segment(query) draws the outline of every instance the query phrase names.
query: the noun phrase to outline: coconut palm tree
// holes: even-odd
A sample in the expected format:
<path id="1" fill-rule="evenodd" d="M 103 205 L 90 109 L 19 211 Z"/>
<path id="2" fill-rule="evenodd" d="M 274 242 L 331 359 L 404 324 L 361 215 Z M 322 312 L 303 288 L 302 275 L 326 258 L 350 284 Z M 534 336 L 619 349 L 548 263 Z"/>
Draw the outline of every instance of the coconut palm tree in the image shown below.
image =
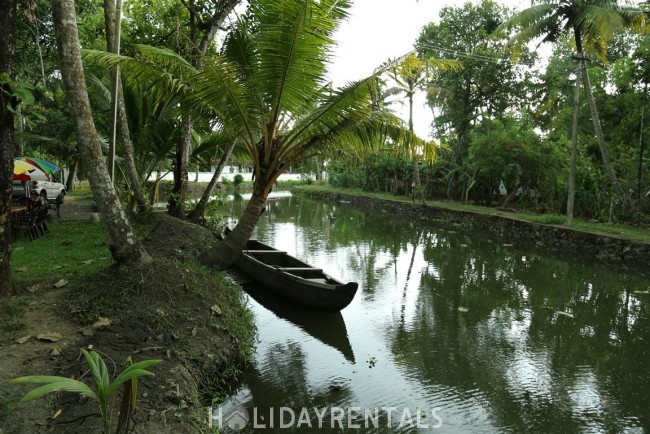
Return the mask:
<path id="1" fill-rule="evenodd" d="M 241 252 L 254 229 L 264 208 L 271 189 L 278 177 L 291 166 L 315 157 L 339 152 L 361 143 L 367 146 L 378 145 L 385 139 L 397 144 L 423 144 L 395 116 L 387 112 L 372 109 L 371 92 L 375 76 L 348 84 L 340 89 L 333 89 L 326 77 L 327 67 L 334 42 L 331 37 L 341 21 L 346 18 L 350 3 L 346 0 L 255 0 L 250 3 L 250 13 L 242 18 L 226 40 L 220 55 L 206 59 L 203 68 L 197 69 L 172 52 L 140 46 L 139 60 L 91 51 L 85 58 L 109 66 L 121 62 L 123 71 L 134 79 L 147 81 L 167 96 L 173 93 L 193 119 L 214 117 L 214 124 L 236 139 L 250 157 L 254 168 L 254 182 L 252 196 L 236 227 L 223 241 L 203 255 L 202 260 L 221 268 L 230 266 Z"/>
<path id="2" fill-rule="evenodd" d="M 427 81 L 432 70 L 436 68 L 452 70 L 452 71 L 462 69 L 462 64 L 456 60 L 434 59 L 425 60 L 418 57 L 415 53 L 411 53 L 402 60 L 394 65 L 389 70 L 390 76 L 395 82 L 400 90 L 406 94 L 409 104 L 409 117 L 408 124 L 410 133 L 413 133 L 413 99 L 415 92 L 423 86 Z M 418 149 L 413 149 L 413 157 L 415 190 L 413 193 L 413 201 L 417 193 L 421 202 L 424 203 L 424 194 L 422 190 L 419 173 L 418 156 Z"/>
<path id="3" fill-rule="evenodd" d="M 237 226 L 224 240 L 204 255 L 204 260 L 219 267 L 229 266 L 243 249 L 264 209 L 268 195 L 277 178 L 292 165 L 345 146 L 362 143 L 368 145 L 377 144 L 378 130 L 398 143 L 414 138 L 394 117 L 385 112 L 372 110 L 371 95 L 374 77 L 349 84 L 341 89 L 333 90 L 324 77 L 333 43 L 331 36 L 346 14 L 350 2 L 338 0 L 259 0 L 251 3 L 251 20 L 241 22 L 239 28 L 227 39 L 223 56 L 207 63 L 203 71 L 196 75 L 193 84 L 194 98 L 219 113 L 225 127 L 240 139 L 251 158 L 254 168 L 253 194 Z"/>
<path id="4" fill-rule="evenodd" d="M 607 65 L 607 44 L 615 31 L 626 26 L 638 29 L 647 29 L 647 15 L 637 8 L 619 5 L 617 0 L 533 0 L 530 7 L 518 13 L 501 27 L 508 29 L 517 28 L 517 32 L 511 40 L 514 47 L 520 47 L 529 41 L 541 39 L 542 42 L 555 42 L 568 37 L 573 39 L 575 46 L 579 72 L 582 76 L 583 85 L 588 102 L 599 149 L 605 170 L 617 196 L 627 209 L 632 208 L 630 196 L 622 188 L 611 165 L 586 66 L 586 55 L 592 55 Z"/>

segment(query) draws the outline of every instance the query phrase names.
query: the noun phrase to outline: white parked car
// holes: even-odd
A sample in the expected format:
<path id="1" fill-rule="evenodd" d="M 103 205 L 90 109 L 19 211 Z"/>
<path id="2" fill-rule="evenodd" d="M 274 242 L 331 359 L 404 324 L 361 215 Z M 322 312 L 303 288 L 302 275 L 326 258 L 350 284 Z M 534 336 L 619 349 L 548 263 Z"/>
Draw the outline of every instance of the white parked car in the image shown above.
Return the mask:
<path id="1" fill-rule="evenodd" d="M 46 200 L 52 202 L 57 200 L 58 197 L 62 203 L 62 198 L 66 193 L 65 186 L 58 182 L 51 180 L 50 176 L 37 169 L 28 174 L 30 180 L 23 180 L 23 181 L 15 179 L 12 182 L 12 192 L 14 197 L 21 197 L 29 195 L 30 190 L 37 193 Z"/>

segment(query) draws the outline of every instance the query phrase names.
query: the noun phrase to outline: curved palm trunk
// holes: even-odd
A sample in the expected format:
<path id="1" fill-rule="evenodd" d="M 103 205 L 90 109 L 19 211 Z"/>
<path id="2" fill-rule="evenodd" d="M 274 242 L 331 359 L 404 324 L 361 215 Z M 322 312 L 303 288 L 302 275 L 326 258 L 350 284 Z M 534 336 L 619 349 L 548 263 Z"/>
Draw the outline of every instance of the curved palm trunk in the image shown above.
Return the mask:
<path id="1" fill-rule="evenodd" d="M 266 205 L 268 193 L 268 188 L 272 182 L 261 182 L 256 182 L 252 196 L 245 209 L 238 223 L 231 233 L 228 234 L 225 239 L 199 257 L 200 262 L 223 270 L 229 267 L 237 260 L 254 230 Z"/>
<path id="2" fill-rule="evenodd" d="M 92 117 L 92 113 L 85 83 L 85 78 L 81 59 L 74 0 L 53 0 L 51 4 L 57 44 L 61 66 L 61 73 L 80 150 L 82 160 L 87 168 L 91 188 L 102 218 L 108 232 L 109 248 L 115 261 L 119 263 L 139 264 L 149 262 L 150 258 L 140 243 L 127 219 L 116 192 L 111 183 L 99 140 Z"/>
<path id="3" fill-rule="evenodd" d="M 117 86 L 118 86 L 117 101 L 117 128 L 118 136 L 123 148 L 123 155 L 126 172 L 128 179 L 130 188 L 133 193 L 137 206 L 138 212 L 143 212 L 147 210 L 147 204 L 146 200 L 135 163 L 135 156 L 134 147 L 130 137 L 128 126 L 127 116 L 124 104 L 123 94 L 121 85 L 118 79 Z"/>
<path id="4" fill-rule="evenodd" d="M 216 169 L 207 187 L 198 203 L 188 217 L 190 220 L 197 221 L 203 219 L 206 207 L 224 168 L 235 146 L 235 142 L 233 141 L 226 150 L 226 151 L 220 160 Z"/>
<path id="5" fill-rule="evenodd" d="M 594 97 L 591 90 L 590 81 L 587 69 L 583 68 L 582 73 L 585 91 L 591 113 L 592 121 L 600 153 L 605 170 L 617 196 L 626 210 L 631 210 L 631 201 L 629 196 L 624 191 L 616 176 L 611 163 L 608 153 Z"/>
<path id="6" fill-rule="evenodd" d="M 11 269 L 11 201 L 14 148 L 14 119 L 13 112 L 7 109 L 16 101 L 9 101 L 4 92 L 0 92 L 0 297 L 13 292 Z M 4 11 L 0 15 L 0 26 L 3 30 L 0 34 L 0 72 L 8 73 L 9 77 L 13 80 L 14 74 L 16 35 L 16 0 L 0 0 L 0 9 Z"/>

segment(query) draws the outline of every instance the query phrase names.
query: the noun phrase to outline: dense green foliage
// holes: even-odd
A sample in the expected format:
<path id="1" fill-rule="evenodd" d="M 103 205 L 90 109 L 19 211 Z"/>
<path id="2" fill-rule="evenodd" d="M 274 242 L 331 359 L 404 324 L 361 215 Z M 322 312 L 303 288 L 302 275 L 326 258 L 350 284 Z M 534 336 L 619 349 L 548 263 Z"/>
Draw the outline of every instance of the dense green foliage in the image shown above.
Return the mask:
<path id="1" fill-rule="evenodd" d="M 431 128 L 443 144 L 435 164 L 420 164 L 425 192 L 428 198 L 441 197 L 486 205 L 516 207 L 539 212 L 565 213 L 573 115 L 576 64 L 572 47 L 572 34 L 554 34 L 547 68 L 535 67 L 539 56 L 524 46 L 517 47 L 517 64 L 512 60 L 511 35 L 503 30 L 514 12 L 489 0 L 478 3 L 442 8 L 439 21 L 425 26 L 415 46 L 422 58 L 443 57 L 460 60 L 464 67 L 459 70 L 440 70 L 430 76 L 425 87 L 435 117 Z M 631 196 L 641 211 L 647 214 L 650 204 L 650 172 L 648 168 L 648 84 L 650 80 L 650 40 L 648 34 L 620 31 L 612 36 L 608 49 L 608 63 L 595 59 L 588 66 L 589 78 L 612 166 L 626 194 Z M 581 86 L 578 132 L 575 214 L 584 218 L 606 220 L 610 218 L 628 220 L 640 217 L 621 206 L 606 171 L 595 135 L 585 92 Z M 338 161 L 328 166 L 332 186 L 355 187 L 370 191 L 412 195 L 413 171 L 400 155 L 382 152 L 364 156 L 364 163 Z M 536 11 L 547 10 L 562 2 L 540 1 L 532 3 Z M 610 0 L 609 7 L 617 6 Z"/>
<path id="2" fill-rule="evenodd" d="M 462 68 L 432 68 L 400 94 L 399 74 L 384 74 L 377 83 L 382 87 L 373 98 L 377 108 L 387 107 L 398 98 L 406 100 L 413 91 L 425 90 L 435 116 L 431 128 L 440 145 L 435 163 L 430 145 L 404 150 L 384 136 L 367 137 L 375 143 L 363 150 L 339 145 L 335 153 L 322 154 L 293 165 L 297 169 L 319 174 L 325 170 L 332 185 L 413 196 L 417 168 L 425 196 L 452 199 L 486 205 L 516 207 L 539 211 L 565 212 L 573 114 L 573 98 L 576 65 L 573 35 L 565 29 L 546 38 L 551 44 L 519 46 L 515 63 L 510 41 L 523 27 L 503 30 L 517 13 L 491 0 L 443 7 L 439 20 L 426 25 L 415 43 L 417 55 L 423 62 L 441 58 L 461 63 Z M 612 23 L 603 35 L 610 43 L 602 48 L 586 35 L 584 52 L 600 53 L 606 47 L 607 58 L 595 58 L 587 63 L 592 90 L 613 169 L 623 189 L 646 215 L 650 207 L 650 172 L 648 166 L 650 55 L 649 35 L 624 30 L 612 35 L 609 30 L 626 23 Z M 59 76 L 48 2 L 37 2 L 32 14 L 19 14 L 17 80 L 34 86 L 35 103 L 18 116 L 17 153 L 45 156 L 71 169 L 78 163 L 78 153 Z M 169 171 L 183 133 L 183 108 L 175 98 L 163 98 L 155 85 L 125 80 L 125 97 L 137 168 L 143 181 L 156 170 Z M 190 33 L 194 27 L 198 33 L 214 11 L 206 1 L 187 4 L 171 0 L 140 0 L 124 4 L 122 30 L 122 53 L 138 56 L 137 43 L 170 49 L 192 64 L 193 43 L 199 36 Z M 581 86 L 576 183 L 576 216 L 607 221 L 610 217 L 627 220 L 640 218 L 612 202 L 616 198 L 595 138 L 586 96 Z M 262 24 L 263 2 L 253 1 L 251 7 L 240 10 L 240 20 L 227 20 L 215 43 L 208 48 L 207 64 L 213 65 L 218 54 L 245 65 L 248 40 L 242 34 Z M 195 110 L 189 168 L 212 165 L 227 141 L 215 136 L 214 113 L 226 114 L 226 97 L 213 98 L 211 118 L 201 119 L 202 112 Z M 96 123 L 102 137 L 110 136 L 110 81 L 106 68 L 87 64 L 87 74 Z M 83 48 L 105 49 L 103 8 L 85 0 L 76 2 Z M 563 13 L 562 5 L 572 1 L 532 1 L 538 13 Z M 283 101 L 294 102 L 303 113 L 290 116 L 291 122 L 306 118 L 312 107 L 298 105 L 291 93 L 282 95 Z M 240 164 L 250 164 L 255 140 L 250 140 L 248 152 L 233 156 Z M 538 66 L 541 48 L 552 51 L 545 66 Z M 256 94 L 273 96 L 278 90 L 264 89 L 261 80 Z M 622 1 L 598 0 L 598 6 L 624 6 Z M 262 64 L 262 71 L 279 70 L 281 65 L 270 62 Z M 330 59 L 318 59 L 319 68 L 326 66 Z M 118 178 L 124 176 L 118 159 Z M 646 30 L 636 21 L 635 30 Z"/>

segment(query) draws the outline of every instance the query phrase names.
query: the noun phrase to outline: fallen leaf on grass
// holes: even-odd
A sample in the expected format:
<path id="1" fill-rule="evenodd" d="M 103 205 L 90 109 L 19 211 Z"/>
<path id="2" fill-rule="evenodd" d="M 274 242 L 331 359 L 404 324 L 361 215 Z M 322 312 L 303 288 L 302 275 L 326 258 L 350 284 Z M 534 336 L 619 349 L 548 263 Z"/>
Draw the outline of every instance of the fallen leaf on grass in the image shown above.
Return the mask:
<path id="1" fill-rule="evenodd" d="M 28 268 L 26 267 L 21 267 L 16 270 L 19 272 L 27 272 L 28 270 Z"/>
<path id="2" fill-rule="evenodd" d="M 458 306 L 458 311 L 462 313 L 465 313 L 469 312 L 469 309 L 465 307 L 460 306 L 459 308 Z"/>
<path id="3" fill-rule="evenodd" d="M 110 318 L 102 317 L 100 316 L 96 322 L 91 326 L 96 329 L 97 329 L 110 326 L 112 322 Z"/>
<path id="4" fill-rule="evenodd" d="M 68 283 L 68 281 L 67 281 L 63 279 L 60 280 L 54 284 L 52 285 L 57 289 L 67 285 Z"/>
<path id="5" fill-rule="evenodd" d="M 97 321 L 91 325 L 80 329 L 81 333 L 85 336 L 93 336 L 96 329 L 104 328 L 109 326 L 113 323 L 109 318 L 103 317 L 99 317 Z"/>
<path id="6" fill-rule="evenodd" d="M 15 251 L 19 251 L 24 249 L 24 247 L 22 246 L 17 246 L 19 247 L 14 247 L 13 250 Z"/>
<path id="7" fill-rule="evenodd" d="M 36 284 L 26 288 L 28 292 L 32 293 L 32 294 L 36 292 L 41 289 L 41 288 L 39 284 Z"/>
<path id="8" fill-rule="evenodd" d="M 64 337 L 59 333 L 55 332 L 51 332 L 49 333 L 42 333 L 37 335 L 37 339 L 42 340 L 54 342 L 56 342 L 62 339 Z"/>
<path id="9" fill-rule="evenodd" d="M 88 265 L 93 263 L 96 261 L 93 259 L 87 259 L 89 260 L 82 261 L 82 264 Z"/>
<path id="10" fill-rule="evenodd" d="M 222 315 L 222 311 L 218 304 L 214 304 L 216 305 L 211 306 L 211 311 L 216 314 L 218 315 Z"/>
<path id="11" fill-rule="evenodd" d="M 51 354 L 51 356 L 57 357 L 61 355 L 62 353 L 61 349 L 57 346 L 56 346 L 52 349 Z"/>
<path id="12" fill-rule="evenodd" d="M 570 313 L 562 311 L 558 311 L 555 313 L 559 316 L 565 316 L 569 318 L 574 318 L 574 315 Z"/>
<path id="13" fill-rule="evenodd" d="M 501 244 L 505 247 L 511 247 L 514 245 L 512 244 Z"/>
<path id="14" fill-rule="evenodd" d="M 19 344 L 22 344 L 28 341 L 31 337 L 31 335 L 27 336 L 26 336 L 18 338 L 15 342 Z"/>
<path id="15" fill-rule="evenodd" d="M 640 291 L 634 291 L 634 294 L 639 295 L 650 295 L 650 291 L 642 291 L 638 290 Z"/>
<path id="16" fill-rule="evenodd" d="M 51 418 L 52 420 L 57 418 L 62 412 L 62 409 L 58 409 L 55 413 Z"/>

